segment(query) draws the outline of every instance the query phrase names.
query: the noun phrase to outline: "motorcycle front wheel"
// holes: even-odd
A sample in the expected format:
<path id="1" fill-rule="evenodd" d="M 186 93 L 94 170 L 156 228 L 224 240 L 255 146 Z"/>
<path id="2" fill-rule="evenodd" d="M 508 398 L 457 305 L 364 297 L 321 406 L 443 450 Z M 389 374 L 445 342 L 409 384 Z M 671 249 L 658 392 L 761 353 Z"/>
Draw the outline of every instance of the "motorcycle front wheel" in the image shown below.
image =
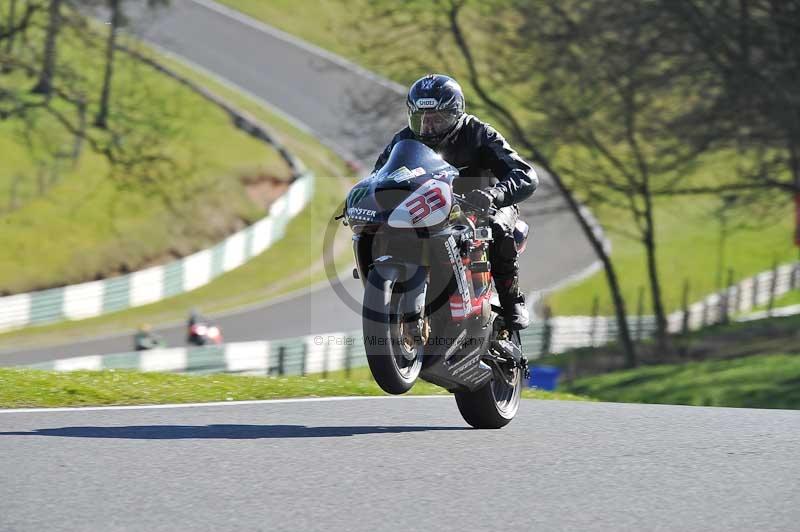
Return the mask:
<path id="1" fill-rule="evenodd" d="M 369 273 L 365 289 L 362 316 L 365 349 L 368 363 L 374 379 L 383 390 L 391 394 L 402 394 L 410 390 L 418 378 L 422 365 L 422 348 L 413 340 L 413 335 L 406 331 L 399 309 L 402 294 L 397 291 L 397 282 L 393 279 L 384 278 L 378 270 L 374 269 Z"/>

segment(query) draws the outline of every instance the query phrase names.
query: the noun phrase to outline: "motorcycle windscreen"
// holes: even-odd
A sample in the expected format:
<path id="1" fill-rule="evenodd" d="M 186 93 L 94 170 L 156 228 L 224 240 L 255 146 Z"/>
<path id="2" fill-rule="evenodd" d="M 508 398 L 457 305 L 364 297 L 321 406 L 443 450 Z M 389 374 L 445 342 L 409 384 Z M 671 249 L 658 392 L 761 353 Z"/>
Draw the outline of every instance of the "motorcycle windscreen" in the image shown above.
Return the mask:
<path id="1" fill-rule="evenodd" d="M 430 179 L 408 196 L 407 200 L 397 206 L 392 212 L 388 221 L 389 226 L 395 228 L 419 228 L 436 226 L 446 220 L 452 207 L 452 193 L 451 188 L 447 183 L 433 179 Z"/>
<path id="2" fill-rule="evenodd" d="M 418 141 L 407 139 L 398 142 L 393 148 L 385 164 L 375 174 L 375 178 L 381 180 L 392 180 L 398 182 L 404 182 L 426 174 L 452 168 L 440 155 L 424 144 Z"/>

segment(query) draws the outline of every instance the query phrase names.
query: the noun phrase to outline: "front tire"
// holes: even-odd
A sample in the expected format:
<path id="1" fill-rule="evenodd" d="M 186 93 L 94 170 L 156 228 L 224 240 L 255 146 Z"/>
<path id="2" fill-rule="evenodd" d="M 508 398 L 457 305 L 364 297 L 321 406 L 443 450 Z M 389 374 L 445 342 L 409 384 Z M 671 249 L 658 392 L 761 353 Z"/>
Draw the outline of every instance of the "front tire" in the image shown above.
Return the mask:
<path id="1" fill-rule="evenodd" d="M 378 384 L 385 392 L 396 395 L 405 393 L 412 388 L 418 377 L 422 366 L 422 348 L 418 345 L 409 345 L 403 335 L 403 327 L 399 310 L 401 294 L 396 291 L 397 285 L 396 280 L 383 277 L 375 268 L 369 273 L 365 289 L 362 317 L 365 350 L 371 373 Z"/>

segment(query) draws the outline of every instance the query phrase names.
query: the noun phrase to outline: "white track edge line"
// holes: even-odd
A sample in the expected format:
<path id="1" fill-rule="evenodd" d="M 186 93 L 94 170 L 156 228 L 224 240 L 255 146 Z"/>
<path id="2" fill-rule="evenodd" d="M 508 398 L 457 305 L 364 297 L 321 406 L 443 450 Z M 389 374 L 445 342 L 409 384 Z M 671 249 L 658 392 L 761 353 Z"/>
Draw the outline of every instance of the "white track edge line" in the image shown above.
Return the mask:
<path id="1" fill-rule="evenodd" d="M 110 406 L 76 407 L 30 408 L 8 409 L 0 409 L 0 414 L 23 413 L 68 412 L 134 410 L 167 409 L 184 408 L 232 406 L 267 404 L 282 404 L 312 402 L 325 402 L 344 401 L 376 399 L 389 400 L 393 399 L 444 398 L 451 397 L 447 395 L 411 395 L 409 396 L 352 396 L 330 397 L 316 397 L 258 400 L 215 402 L 150 405 L 124 405 Z"/>

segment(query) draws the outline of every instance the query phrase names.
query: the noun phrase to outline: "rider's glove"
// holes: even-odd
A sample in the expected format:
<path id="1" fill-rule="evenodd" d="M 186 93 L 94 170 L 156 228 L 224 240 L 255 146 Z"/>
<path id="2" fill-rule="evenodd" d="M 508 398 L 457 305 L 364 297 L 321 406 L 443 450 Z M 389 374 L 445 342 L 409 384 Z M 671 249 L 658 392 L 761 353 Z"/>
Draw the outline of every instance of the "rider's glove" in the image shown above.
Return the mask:
<path id="1" fill-rule="evenodd" d="M 471 207 L 483 214 L 486 214 L 491 207 L 492 208 L 497 197 L 496 190 L 492 187 L 484 189 L 476 189 L 467 194 L 465 199 L 469 203 Z"/>

